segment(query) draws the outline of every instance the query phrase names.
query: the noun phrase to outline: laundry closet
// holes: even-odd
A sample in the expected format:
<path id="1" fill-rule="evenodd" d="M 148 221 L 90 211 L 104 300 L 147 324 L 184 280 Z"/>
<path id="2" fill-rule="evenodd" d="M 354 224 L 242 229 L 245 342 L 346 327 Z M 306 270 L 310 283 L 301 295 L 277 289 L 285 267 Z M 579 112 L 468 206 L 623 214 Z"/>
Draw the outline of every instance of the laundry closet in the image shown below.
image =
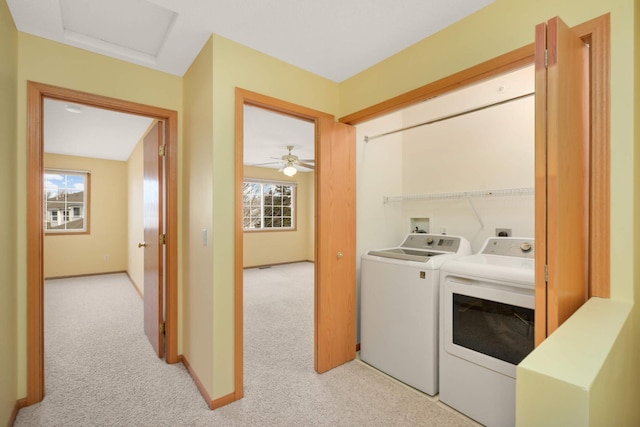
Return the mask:
<path id="1" fill-rule="evenodd" d="M 504 229 L 512 236 L 534 236 L 534 69 L 530 66 L 437 97 L 376 119 L 357 125 L 357 242 L 358 258 L 370 249 L 395 246 L 410 232 L 415 231 L 462 236 L 470 241 L 473 253 L 478 251 L 487 238 Z"/>

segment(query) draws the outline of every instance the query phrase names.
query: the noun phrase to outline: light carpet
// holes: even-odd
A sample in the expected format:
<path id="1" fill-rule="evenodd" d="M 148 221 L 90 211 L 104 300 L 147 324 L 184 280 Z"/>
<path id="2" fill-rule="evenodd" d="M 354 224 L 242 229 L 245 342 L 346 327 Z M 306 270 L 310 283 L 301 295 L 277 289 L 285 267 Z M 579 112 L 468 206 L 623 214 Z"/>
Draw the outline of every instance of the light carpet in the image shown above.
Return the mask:
<path id="1" fill-rule="evenodd" d="M 143 332 L 143 308 L 141 300 L 125 274 L 51 280 L 45 284 L 45 354 L 46 396 L 42 402 L 20 410 L 14 426 L 365 426 L 471 426 L 477 424 L 437 401 L 386 376 L 357 360 L 320 375 L 313 370 L 313 263 L 298 263 L 262 269 L 245 270 L 245 398 L 213 411 L 209 410 L 183 364 L 169 365 L 156 357 Z"/>

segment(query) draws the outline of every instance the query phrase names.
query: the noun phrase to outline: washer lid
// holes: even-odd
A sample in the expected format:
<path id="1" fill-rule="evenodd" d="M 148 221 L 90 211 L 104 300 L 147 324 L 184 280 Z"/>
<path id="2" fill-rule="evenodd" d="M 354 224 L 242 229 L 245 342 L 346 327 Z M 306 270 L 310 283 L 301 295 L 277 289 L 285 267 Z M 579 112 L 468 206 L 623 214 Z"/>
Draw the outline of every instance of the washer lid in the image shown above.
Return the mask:
<path id="1" fill-rule="evenodd" d="M 442 253 L 421 250 L 402 248 L 389 248 L 391 249 L 373 250 L 368 252 L 368 255 L 380 256 L 381 257 L 396 259 L 411 261 L 423 262 L 427 262 L 434 256 L 441 255 Z"/>

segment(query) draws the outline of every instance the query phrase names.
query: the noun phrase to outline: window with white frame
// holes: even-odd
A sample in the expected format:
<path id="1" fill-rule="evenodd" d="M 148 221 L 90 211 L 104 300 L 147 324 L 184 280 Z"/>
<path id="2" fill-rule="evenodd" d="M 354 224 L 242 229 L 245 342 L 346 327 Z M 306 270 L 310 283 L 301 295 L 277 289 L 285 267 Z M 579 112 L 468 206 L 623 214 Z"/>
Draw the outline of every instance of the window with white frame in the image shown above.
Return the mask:
<path id="1" fill-rule="evenodd" d="M 44 202 L 44 229 L 46 233 L 88 233 L 88 229 L 89 172 L 75 171 L 51 169 L 45 169 L 43 186 Z"/>
<path id="2" fill-rule="evenodd" d="M 245 180 L 243 190 L 243 226 L 245 231 L 272 230 L 291 230 L 295 229 L 295 202 L 296 184 L 289 182 L 278 182 L 254 180 Z"/>

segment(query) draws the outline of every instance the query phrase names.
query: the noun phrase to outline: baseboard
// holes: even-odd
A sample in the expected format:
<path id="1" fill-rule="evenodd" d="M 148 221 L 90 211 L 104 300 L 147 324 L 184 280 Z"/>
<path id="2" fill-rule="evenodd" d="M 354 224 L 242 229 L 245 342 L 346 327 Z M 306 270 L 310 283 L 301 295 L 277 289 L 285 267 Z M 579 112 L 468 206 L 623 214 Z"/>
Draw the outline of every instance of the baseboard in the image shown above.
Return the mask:
<path id="1" fill-rule="evenodd" d="M 212 402 L 211 401 L 210 409 L 214 410 L 215 409 L 219 408 L 234 402 L 237 400 L 235 396 L 235 393 L 231 393 L 227 395 L 217 399 Z"/>
<path id="2" fill-rule="evenodd" d="M 27 400 L 28 399 L 24 398 L 23 399 L 19 399 L 16 403 L 13 410 L 8 422 L 7 427 L 12 427 L 14 424 L 17 417 L 17 415 L 20 409 L 26 407 L 27 405 Z"/>
<path id="3" fill-rule="evenodd" d="M 44 278 L 45 280 L 66 279 L 71 278 L 86 277 L 95 276 L 106 275 L 122 273 L 128 273 L 125 271 L 114 271 L 110 272 L 92 273 L 91 273 L 75 275 L 59 276 L 50 277 L 46 277 Z"/>
<path id="4" fill-rule="evenodd" d="M 135 281 L 133 280 L 128 271 L 126 271 L 127 276 L 137 292 L 140 297 L 144 300 L 144 297 L 141 289 Z"/>
<path id="5" fill-rule="evenodd" d="M 244 269 L 264 268 L 269 267 L 283 265 L 299 263 L 314 263 L 314 261 L 310 260 L 299 260 L 297 261 L 292 261 L 277 263 L 273 263 L 260 265 L 248 266 L 244 266 L 243 269 Z"/>
<path id="6" fill-rule="evenodd" d="M 196 384 L 197 387 L 209 408 L 212 410 L 216 409 L 231 403 L 237 400 L 235 397 L 235 393 L 231 393 L 215 400 L 212 400 L 206 389 L 201 382 L 195 372 L 192 368 L 187 359 L 183 355 L 179 355 L 178 358 L 184 365 L 192 378 Z"/>

